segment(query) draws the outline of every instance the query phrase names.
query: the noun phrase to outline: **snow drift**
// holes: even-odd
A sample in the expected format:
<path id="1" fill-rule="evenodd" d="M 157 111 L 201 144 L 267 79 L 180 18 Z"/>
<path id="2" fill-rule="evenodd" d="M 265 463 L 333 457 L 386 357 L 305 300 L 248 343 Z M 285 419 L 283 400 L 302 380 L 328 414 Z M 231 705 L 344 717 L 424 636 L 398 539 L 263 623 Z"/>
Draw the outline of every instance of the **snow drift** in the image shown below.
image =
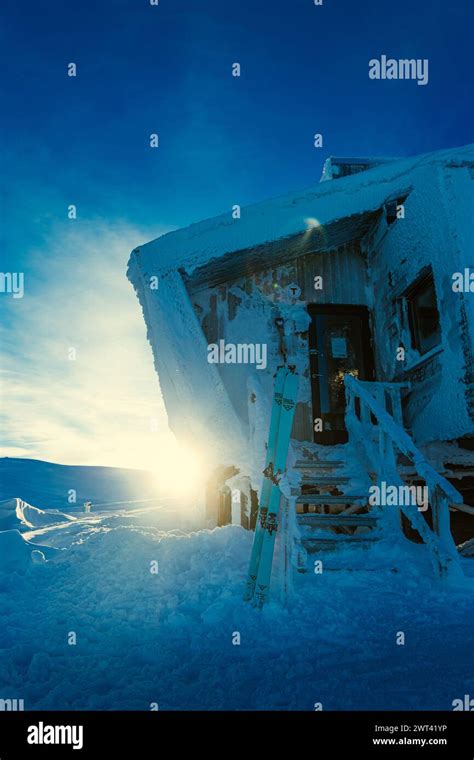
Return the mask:
<path id="1" fill-rule="evenodd" d="M 29 541 L 17 530 L 0 531 L 0 573 L 25 573 L 32 564 L 39 564 L 46 561 L 46 557 L 41 547 Z M 49 556 L 55 550 L 47 549 Z"/>
<path id="2" fill-rule="evenodd" d="M 66 514 L 56 509 L 51 509 L 46 511 L 33 506 L 18 498 L 5 500 L 0 502 L 0 530 L 9 530 L 13 528 L 34 528 L 47 526 L 63 522 L 76 521 L 75 517 Z"/>
<path id="3" fill-rule="evenodd" d="M 238 526 L 188 533 L 163 530 L 110 516 L 91 524 L 83 523 L 80 534 L 71 529 L 69 546 L 50 561 L 34 563 L 26 557 L 32 546 L 16 531 L 0 534 L 0 555 L 5 547 L 13 562 L 0 573 L 0 682 L 7 693 L 25 698 L 25 709 L 148 709 L 157 702 L 160 710 L 281 709 L 313 710 L 318 701 L 327 709 L 449 709 L 456 696 L 474 692 L 473 675 L 466 671 L 465 653 L 474 647 L 472 579 L 448 588 L 432 582 L 425 553 L 413 544 L 402 557 L 397 548 L 381 543 L 369 562 L 363 549 L 345 550 L 353 555 L 329 559 L 322 574 L 297 575 L 285 607 L 280 604 L 275 578 L 273 599 L 261 613 L 241 601 L 252 535 Z M 63 540 L 69 528 L 48 529 L 48 541 Z M 405 632 L 405 646 L 397 646 L 396 635 Z M 12 583 L 11 569 L 23 568 Z M 77 636 L 75 646 L 68 643 L 71 631 Z"/>

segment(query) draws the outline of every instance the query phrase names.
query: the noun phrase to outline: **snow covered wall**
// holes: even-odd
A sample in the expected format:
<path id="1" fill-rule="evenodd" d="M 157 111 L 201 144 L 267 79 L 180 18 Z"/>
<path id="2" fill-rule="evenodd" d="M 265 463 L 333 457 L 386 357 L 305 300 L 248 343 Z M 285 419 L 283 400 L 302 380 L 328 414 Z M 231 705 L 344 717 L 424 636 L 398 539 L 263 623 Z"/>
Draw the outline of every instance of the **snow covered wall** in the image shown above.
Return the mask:
<path id="1" fill-rule="evenodd" d="M 474 292 L 453 292 L 453 275 L 470 267 L 474 273 L 473 255 L 474 181 L 472 168 L 454 157 L 449 161 L 423 164 L 412 172 L 412 189 L 404 203 L 404 219 L 388 228 L 383 217 L 372 239 L 366 241 L 369 269 L 369 291 L 372 297 L 374 336 L 379 377 L 391 381 L 409 381 L 412 385 L 405 421 L 417 443 L 455 439 L 474 434 L 474 417 L 472 364 L 474 331 L 473 306 Z M 441 341 L 433 350 L 421 355 L 411 344 L 408 320 L 401 303 L 404 293 L 426 268 L 431 268 L 439 310 Z M 406 348 L 406 361 L 397 362 L 396 353 L 399 344 Z"/>

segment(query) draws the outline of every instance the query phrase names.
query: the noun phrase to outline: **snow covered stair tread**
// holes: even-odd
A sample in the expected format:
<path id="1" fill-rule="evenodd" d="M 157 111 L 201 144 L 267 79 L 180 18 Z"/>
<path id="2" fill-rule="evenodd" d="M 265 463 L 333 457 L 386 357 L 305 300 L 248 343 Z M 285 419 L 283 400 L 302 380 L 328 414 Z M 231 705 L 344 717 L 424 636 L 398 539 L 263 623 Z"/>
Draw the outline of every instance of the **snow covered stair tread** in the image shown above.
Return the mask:
<path id="1" fill-rule="evenodd" d="M 306 513 L 297 515 L 297 521 L 299 525 L 315 527 L 323 527 L 327 525 L 333 526 L 368 527 L 375 527 L 379 519 L 375 516 L 366 514 L 356 515 Z"/>
<path id="2" fill-rule="evenodd" d="M 316 470 L 320 469 L 327 470 L 332 469 L 330 470 L 338 469 L 346 465 L 346 461 L 342 460 L 308 460 L 297 460 L 295 464 L 295 469 L 299 470 L 306 469 Z"/>
<path id="3" fill-rule="evenodd" d="M 317 476 L 304 474 L 301 480 L 301 486 L 312 486 L 337 485 L 341 483 L 348 483 L 351 479 L 351 475 L 346 475 L 322 474 Z"/>
<path id="4" fill-rule="evenodd" d="M 361 494 L 342 494 L 337 496 L 326 494 L 299 494 L 296 498 L 296 504 L 319 505 L 344 505 L 356 503 L 361 505 L 367 502 L 368 496 Z"/>

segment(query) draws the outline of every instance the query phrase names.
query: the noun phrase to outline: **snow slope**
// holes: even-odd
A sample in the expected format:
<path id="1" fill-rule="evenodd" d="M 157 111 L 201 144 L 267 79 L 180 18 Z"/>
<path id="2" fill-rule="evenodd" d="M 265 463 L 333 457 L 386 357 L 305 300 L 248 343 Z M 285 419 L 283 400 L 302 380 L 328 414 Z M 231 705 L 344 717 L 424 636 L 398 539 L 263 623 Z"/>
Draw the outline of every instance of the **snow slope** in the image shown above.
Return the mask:
<path id="1" fill-rule="evenodd" d="M 164 495 L 152 474 L 145 471 L 107 467 L 79 466 L 68 466 L 33 459 L 0 457 L 0 499 L 6 500 L 19 496 L 29 503 L 42 505 L 44 509 L 55 508 L 68 512 L 81 508 L 85 500 L 90 500 L 95 503 L 126 501 L 157 498 Z M 69 502 L 68 496 L 71 489 L 76 490 L 76 504 Z"/>
<path id="2" fill-rule="evenodd" d="M 474 647 L 473 578 L 449 589 L 434 582 L 421 547 L 407 544 L 406 555 L 400 556 L 394 546 L 381 545 L 369 558 L 354 548 L 328 562 L 326 572 L 296 577 L 287 608 L 281 606 L 278 596 L 260 613 L 240 600 L 253 535 L 236 526 L 200 532 L 164 531 L 147 522 L 146 516 L 116 514 L 78 520 L 74 525 L 52 526 L 9 539 L 13 556 L 20 545 L 17 538 L 62 548 L 44 561 L 18 562 L 18 569 L 0 573 L 0 696 L 25 699 L 25 709 L 148 709 L 156 701 L 161 709 L 312 709 L 318 701 L 327 709 L 451 709 L 452 700 L 474 690 L 474 680 L 468 654 Z M 405 646 L 397 646 L 396 635 L 405 632 Z M 77 644 L 67 645 L 71 632 L 76 634 Z M 149 572 L 153 561 L 158 562 L 158 574 Z M 234 633 L 240 632 L 240 645 L 233 645 Z M 470 569 L 473 560 L 464 560 Z"/>

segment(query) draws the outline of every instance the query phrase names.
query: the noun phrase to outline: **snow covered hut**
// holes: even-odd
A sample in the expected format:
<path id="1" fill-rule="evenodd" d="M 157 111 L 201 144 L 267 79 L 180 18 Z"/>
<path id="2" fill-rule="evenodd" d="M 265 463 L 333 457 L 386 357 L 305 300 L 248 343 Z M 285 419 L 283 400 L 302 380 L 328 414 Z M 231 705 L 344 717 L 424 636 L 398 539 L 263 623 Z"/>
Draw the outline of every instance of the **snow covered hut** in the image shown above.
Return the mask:
<path id="1" fill-rule="evenodd" d="M 451 524 L 461 540 L 473 535 L 474 409 L 474 145 L 405 159 L 327 159 L 321 182 L 304 191 L 245 207 L 164 235 L 132 251 L 128 273 L 142 307 L 171 430 L 206 451 L 214 470 L 207 487 L 207 515 L 210 525 L 229 521 L 231 493 L 240 499 L 243 525 L 252 528 L 263 466 L 275 369 L 282 364 L 295 365 L 300 376 L 298 403 L 292 435 L 287 493 L 292 512 L 304 515 L 360 512 L 370 484 L 381 480 L 390 461 L 393 475 L 410 484 L 427 483 L 450 506 Z M 455 499 L 448 483 L 454 484 L 463 497 Z M 360 493 L 348 495 L 355 482 Z"/>

